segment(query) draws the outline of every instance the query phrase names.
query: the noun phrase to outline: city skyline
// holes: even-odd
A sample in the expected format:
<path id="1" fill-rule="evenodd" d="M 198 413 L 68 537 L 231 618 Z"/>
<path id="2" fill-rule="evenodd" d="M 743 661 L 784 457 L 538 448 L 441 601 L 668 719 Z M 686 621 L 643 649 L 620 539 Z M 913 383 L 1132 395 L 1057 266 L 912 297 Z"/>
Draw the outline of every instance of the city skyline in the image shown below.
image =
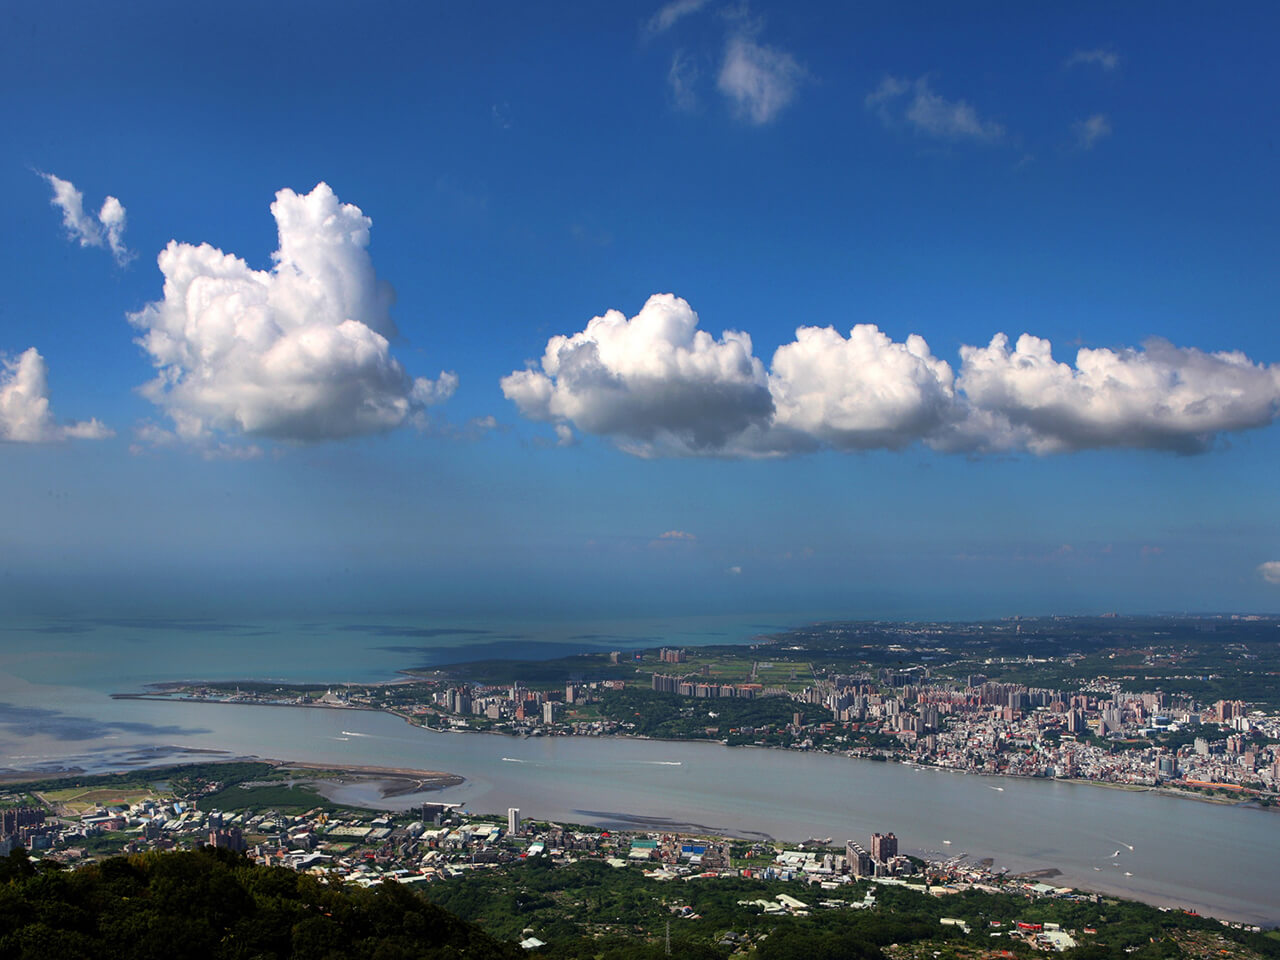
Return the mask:
<path id="1" fill-rule="evenodd" d="M 0 598 L 15 611 L 318 609 L 642 616 L 757 611 L 796 616 L 972 618 L 1016 614 L 1280 609 L 1280 444 L 1273 118 L 1260 95 L 1278 79 L 1266 45 L 1277 15 L 1263 4 L 1222 13 L 1148 5 L 1055 11 L 737 6 L 680 0 L 592 9 L 491 4 L 461 10 L 279 5 L 264 12 L 234 5 L 218 18 L 19 4 L 9 10 L 1 184 L 15 223 L 2 240 L 10 291 L 0 343 L 0 418 L 7 513 Z"/>

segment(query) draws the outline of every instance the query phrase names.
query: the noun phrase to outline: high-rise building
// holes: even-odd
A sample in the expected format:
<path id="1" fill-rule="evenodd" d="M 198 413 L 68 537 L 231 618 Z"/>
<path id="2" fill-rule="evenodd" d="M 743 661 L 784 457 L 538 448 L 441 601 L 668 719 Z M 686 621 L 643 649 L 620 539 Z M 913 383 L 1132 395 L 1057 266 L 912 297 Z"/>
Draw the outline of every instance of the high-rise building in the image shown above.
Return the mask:
<path id="1" fill-rule="evenodd" d="M 856 877 L 872 876 L 875 872 L 871 856 L 856 842 L 851 840 L 846 843 L 846 862 L 850 875 Z"/>
<path id="2" fill-rule="evenodd" d="M 215 829 L 210 831 L 208 841 L 210 846 L 228 849 L 238 852 L 245 852 L 247 848 L 244 838 L 239 828 L 234 826 L 227 830 Z"/>
<path id="3" fill-rule="evenodd" d="M 34 825 L 39 826 L 45 822 L 46 816 L 45 811 L 32 807 L 8 808 L 0 812 L 0 835 L 16 834 L 21 827 Z"/>
<path id="4" fill-rule="evenodd" d="M 545 701 L 542 704 L 541 717 L 543 724 L 554 724 L 555 704 L 553 701 Z"/>
<path id="5" fill-rule="evenodd" d="M 508 821 L 508 833 L 513 835 L 520 833 L 521 824 L 520 809 L 513 807 L 508 809 L 507 813 Z"/>
<path id="6" fill-rule="evenodd" d="M 898 845 L 896 835 L 891 832 L 886 834 L 874 833 L 871 838 L 871 856 L 877 863 L 886 863 L 898 854 Z"/>
<path id="7" fill-rule="evenodd" d="M 655 673 L 652 676 L 652 689 L 661 692 L 674 693 L 679 692 L 680 681 L 678 677 Z"/>

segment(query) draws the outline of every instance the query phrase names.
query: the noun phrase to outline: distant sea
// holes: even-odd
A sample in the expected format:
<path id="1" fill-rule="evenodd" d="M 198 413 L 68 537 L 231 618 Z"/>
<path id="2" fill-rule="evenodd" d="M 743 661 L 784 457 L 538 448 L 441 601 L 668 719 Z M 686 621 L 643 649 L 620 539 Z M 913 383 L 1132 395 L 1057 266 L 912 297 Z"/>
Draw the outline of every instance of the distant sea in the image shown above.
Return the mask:
<path id="1" fill-rule="evenodd" d="M 554 620 L 531 618 L 441 618 L 362 614 L 311 619 L 91 617 L 9 619 L 0 626 L 0 770 L 54 769 L 69 766 L 96 769 L 137 761 L 149 751 L 159 760 L 169 747 L 188 741 L 193 729 L 150 723 L 147 708 L 109 698 L 111 693 L 143 691 L 150 684 L 186 680 L 283 680 L 314 683 L 377 682 L 398 679 L 402 670 L 480 659 L 546 659 L 583 652 L 638 649 L 658 645 L 691 646 L 743 642 L 806 622 L 756 615 L 669 618 Z"/>

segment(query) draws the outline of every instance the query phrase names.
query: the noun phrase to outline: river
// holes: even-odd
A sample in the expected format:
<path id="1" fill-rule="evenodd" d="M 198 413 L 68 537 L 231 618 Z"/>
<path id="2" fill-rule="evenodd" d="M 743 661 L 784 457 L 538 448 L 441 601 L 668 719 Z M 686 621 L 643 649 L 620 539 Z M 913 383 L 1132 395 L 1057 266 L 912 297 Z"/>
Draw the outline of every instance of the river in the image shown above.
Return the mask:
<path id="1" fill-rule="evenodd" d="M 132 709 L 149 714 L 154 724 L 212 732 L 181 738 L 184 745 L 303 761 L 409 767 L 453 772 L 468 778 L 459 786 L 415 798 L 461 803 L 474 812 L 504 812 L 510 805 L 535 818 L 644 829 L 659 819 L 712 832 L 793 840 L 831 836 L 836 843 L 853 838 L 868 846 L 871 832 L 895 831 L 905 852 L 990 858 L 1013 872 L 1057 868 L 1062 875 L 1049 881 L 1255 923 L 1280 924 L 1280 813 L 1082 784 L 977 776 L 821 754 L 697 743 L 601 738 L 543 737 L 524 739 L 473 733 L 435 733 L 378 712 L 132 700 Z"/>
<path id="2" fill-rule="evenodd" d="M 211 751 L 322 763 L 438 769 L 465 776 L 466 783 L 430 795 L 481 812 L 504 812 L 510 805 L 533 817 L 613 826 L 642 825 L 650 817 L 740 835 L 765 834 L 790 841 L 822 836 L 868 843 L 870 832 L 893 830 L 904 851 L 989 858 L 1015 872 L 1057 868 L 1060 883 L 1257 923 L 1280 924 L 1280 813 L 1078 784 L 980 777 L 828 755 L 693 743 L 563 737 L 520 739 L 494 735 L 433 733 L 381 712 L 110 699 L 110 694 L 157 680 L 259 676 L 370 681 L 393 677 L 396 667 L 441 654 L 436 647 L 464 642 L 498 654 L 497 644 L 516 644 L 535 657 L 540 644 L 642 646 L 658 635 L 679 635 L 682 643 L 740 642 L 769 623 L 740 618 L 709 621 L 545 625 L 388 622 L 237 624 L 52 621 L 11 626 L 0 650 L 0 768 L 34 769 L 73 765 L 95 770 L 200 756 L 180 751 Z"/>

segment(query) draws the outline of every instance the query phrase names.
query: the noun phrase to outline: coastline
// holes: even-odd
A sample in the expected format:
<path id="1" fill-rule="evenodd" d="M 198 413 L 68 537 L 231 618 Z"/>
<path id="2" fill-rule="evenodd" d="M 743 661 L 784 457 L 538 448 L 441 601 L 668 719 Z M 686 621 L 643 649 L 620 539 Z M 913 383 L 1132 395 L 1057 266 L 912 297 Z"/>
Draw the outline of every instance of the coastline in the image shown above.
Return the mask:
<path id="1" fill-rule="evenodd" d="M 390 712 L 377 707 L 355 704 L 329 703 L 312 703 L 273 701 L 268 700 L 207 698 L 187 696 L 173 696 L 161 694 L 129 693 L 111 693 L 110 698 L 114 700 L 130 700 L 168 702 L 184 702 L 204 704 L 215 704 L 239 706 L 258 706 L 331 709 L 350 711 Z"/>
<path id="2" fill-rule="evenodd" d="M 1036 777 L 1007 772 L 998 773 L 922 763 L 881 754 L 864 755 L 842 750 L 805 750 L 797 752 L 824 754 L 874 762 L 886 762 L 972 776 L 1029 781 L 1042 780 L 1138 793 L 1149 793 L 1223 806 L 1238 806 L 1265 811 L 1277 811 L 1279 807 L 1257 803 L 1255 798 L 1248 796 L 1233 798 L 1217 797 L 1175 787 L 1156 784 L 1138 784 L 1065 777 Z M 494 735 L 518 740 L 527 738 L 505 730 L 480 730 L 451 728 L 439 729 L 415 722 L 414 716 L 392 707 L 378 707 L 359 704 L 294 702 L 249 699 L 238 700 L 140 693 L 112 693 L 112 699 L 246 706 L 259 706 L 375 712 L 397 717 L 409 725 L 439 733 Z M 587 736 L 559 731 L 551 736 L 590 739 L 640 740 L 654 742 L 719 744 L 731 749 L 742 747 L 791 751 L 789 747 L 761 744 L 730 744 L 722 738 L 708 737 L 673 738 L 621 733 L 612 733 Z M 455 784 L 442 784 L 428 789 L 441 789 Z M 0 781 L 14 779 L 14 775 L 0 776 Z M 427 772 L 432 775 L 457 776 L 435 772 Z M 399 684 L 407 681 L 395 680 L 389 684 Z"/>
<path id="3" fill-rule="evenodd" d="M 624 794 L 597 803 L 585 802 L 572 794 L 552 799 L 545 795 L 545 786 L 540 793 L 538 784 L 547 782 L 548 773 L 526 774 L 525 768 L 491 763 L 503 755 L 505 741 L 456 740 L 432 746 L 431 741 L 449 741 L 451 738 L 427 737 L 421 746 L 382 751 L 372 755 L 360 749 L 365 741 L 344 744 L 332 753 L 322 747 L 312 749 L 296 764 L 282 758 L 296 756 L 289 747 L 241 753 L 240 759 L 252 759 L 286 767 L 294 767 L 309 780 L 348 780 L 334 785 L 343 793 L 329 796 L 330 801 L 368 809 L 403 810 L 415 805 L 458 801 L 467 809 L 484 813 L 500 813 L 510 806 L 528 806 L 530 810 L 545 809 L 549 803 L 555 808 L 546 814 L 558 820 L 598 823 L 607 820 L 609 829 L 636 830 L 661 829 L 653 818 L 668 817 L 673 823 L 698 824 L 705 830 L 709 825 L 719 835 L 731 836 L 747 833 L 766 833 L 789 843 L 799 841 L 811 835 L 825 836 L 835 831 L 828 829 L 819 834 L 804 831 L 821 828 L 825 824 L 805 825 L 791 830 L 758 818 L 741 820 L 714 803 L 708 808 L 692 806 L 686 802 L 677 811 L 655 802 L 654 790 L 644 792 L 643 797 Z M 1251 906 L 1256 897 L 1244 897 L 1236 907 L 1234 894 L 1226 894 L 1227 886 L 1207 899 L 1200 899 L 1177 883 L 1165 889 L 1159 879 L 1159 874 L 1150 874 L 1151 886 L 1133 888 L 1129 883 L 1141 883 L 1142 872 L 1138 880 L 1126 881 L 1117 876 L 1097 876 L 1070 857 L 1064 863 L 1054 852 L 1021 843 L 1003 846 L 978 832 L 979 836 L 972 837 L 951 833 L 958 845 L 951 850 L 966 849 L 977 855 L 994 852 L 1001 863 L 1017 872 L 1053 868 L 1063 870 L 1071 876 L 1069 884 L 1081 890 L 1095 890 L 1106 895 L 1176 906 L 1189 906 L 1204 913 L 1244 922 L 1276 923 L 1278 919 L 1272 909 L 1262 909 Z M 717 770 L 727 765 L 750 765 L 754 762 L 746 751 L 709 751 L 723 757 L 736 756 L 737 760 L 717 759 L 703 753 L 708 750 L 708 741 L 695 742 L 637 737 L 574 737 L 574 742 L 565 741 L 558 749 L 550 737 L 531 738 L 528 747 L 517 753 L 506 751 L 509 756 L 532 758 L 524 762 L 536 763 L 548 750 L 552 756 L 558 751 L 567 758 L 580 756 L 579 748 L 587 750 L 587 757 L 598 759 L 610 757 L 622 749 L 603 742 L 590 748 L 590 741 L 596 739 L 618 741 L 625 739 L 652 741 L 642 752 L 627 755 L 648 758 L 644 762 L 659 760 L 681 760 L 686 773 L 661 774 L 663 778 L 674 778 L 673 784 L 698 778 L 702 762 L 713 764 L 710 769 Z M 467 784 L 457 789 L 446 789 L 399 802 L 393 797 L 384 797 L 384 787 L 407 786 L 414 789 L 418 783 L 383 784 L 382 780 L 412 775 L 423 779 L 446 770 L 455 770 L 467 776 Z M 778 749 L 770 752 L 789 770 L 797 763 L 809 763 L 800 758 L 803 753 L 821 753 L 811 759 L 834 771 L 846 765 L 827 759 L 831 754 L 825 751 L 798 751 Z M 400 725 L 364 715 L 368 718 L 357 728 L 348 725 L 348 729 L 367 730 L 373 745 L 380 738 L 393 740 L 405 736 L 394 732 Z M 327 721 L 313 720 L 314 714 L 290 721 L 286 724 L 318 732 L 340 725 L 345 714 L 336 713 Z M 918 782 L 926 791 L 943 788 L 926 786 L 926 778 L 910 776 L 911 784 L 904 784 L 900 773 L 890 778 L 896 789 L 915 790 Z M 493 764 L 507 772 L 502 785 L 506 792 L 493 794 L 489 768 Z M 1054 802 L 1087 805 L 1094 802 L 1082 796 L 1073 799 L 1059 788 Z M 1001 782 L 988 776 L 985 781 L 969 780 L 975 787 L 961 788 L 984 797 L 997 797 L 976 784 L 983 782 L 993 784 Z M 578 771 L 576 783 L 589 776 L 592 764 L 571 763 L 566 772 Z M 275 724 L 270 715 L 258 715 L 256 719 L 250 714 L 243 725 L 247 730 L 263 723 Z M 632 769 L 638 772 L 629 779 L 650 780 L 658 776 L 659 767 L 653 767 L 653 776 L 638 773 L 647 767 L 622 767 L 619 771 Z M 937 837 L 922 837 L 920 847 L 938 847 Z M 878 827 L 880 823 L 892 826 L 898 825 L 894 819 L 885 819 L 883 810 L 881 819 L 870 827 Z M 1145 801 L 1134 800 L 1124 805 L 1134 810 L 1143 808 Z M 467 763 L 472 755 L 484 761 L 477 767 Z M 1125 833 L 1124 838 L 1143 843 L 1138 835 Z M 326 775 L 335 771 L 348 771 L 349 777 Z M 945 847 L 926 855 L 942 858 Z M 1223 808 L 1234 824 L 1242 814 L 1228 813 Z M 896 768 L 908 774 L 908 765 L 899 763 Z M 128 771 L 142 777 L 148 776 L 144 770 Z M 987 812 L 985 799 L 979 806 L 979 812 Z M 1029 788 L 1021 787 L 1016 793 L 1026 795 Z M 1005 789 L 1014 790 L 1014 777 Z M 1052 800 L 1052 787 L 1043 799 Z M 1038 798 L 1046 788 L 1039 788 L 1034 793 Z M 415 762 L 429 758 L 435 761 L 423 764 Z M 1183 822 L 1189 816 L 1184 814 L 1177 818 Z M 949 768 L 921 768 L 939 771 Z M 759 754 L 762 765 L 768 762 Z M 531 787 L 533 794 L 524 793 Z M 961 825 L 950 829 L 962 830 Z M 642 744 L 633 744 L 639 750 Z"/>

